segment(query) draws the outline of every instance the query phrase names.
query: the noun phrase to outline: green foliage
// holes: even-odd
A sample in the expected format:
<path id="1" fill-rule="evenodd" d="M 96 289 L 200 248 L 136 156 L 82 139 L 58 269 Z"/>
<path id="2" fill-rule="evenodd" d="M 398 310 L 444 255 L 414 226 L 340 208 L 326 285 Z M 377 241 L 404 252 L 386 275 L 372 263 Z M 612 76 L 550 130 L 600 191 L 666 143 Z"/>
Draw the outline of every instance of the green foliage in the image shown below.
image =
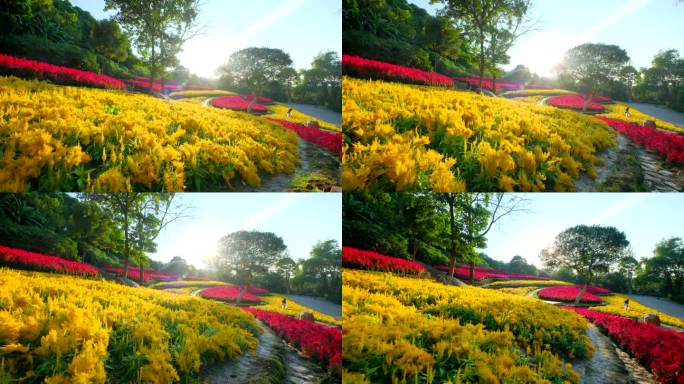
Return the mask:
<path id="1" fill-rule="evenodd" d="M 340 303 L 342 295 L 341 254 L 341 249 L 337 240 L 329 240 L 325 241 L 320 241 L 314 245 L 310 253 L 310 258 L 302 261 L 292 282 L 293 289 L 298 292 L 325 298 L 334 302 Z"/>
<path id="2" fill-rule="evenodd" d="M 654 250 L 654 257 L 642 261 L 642 266 L 637 273 L 637 277 L 634 282 L 635 289 L 642 293 L 648 293 L 670 298 L 684 303 L 684 244 L 681 238 L 675 237 L 660 241 L 656 246 Z"/>
<path id="3" fill-rule="evenodd" d="M 293 101 L 323 106 L 336 111 L 341 111 L 342 102 L 341 81 L 341 60 L 335 51 L 329 51 L 317 55 L 313 60 L 310 69 L 302 70 L 296 85 L 292 92 Z"/>
<path id="4" fill-rule="evenodd" d="M 371 59 L 443 73 L 447 75 L 462 75 L 464 70 L 472 68 L 472 61 L 467 43 L 462 37 L 461 32 L 455 28 L 449 19 L 441 16 L 432 16 L 423 9 L 404 0 L 375 1 L 371 0 L 343 0 L 343 53 L 356 55 Z"/>

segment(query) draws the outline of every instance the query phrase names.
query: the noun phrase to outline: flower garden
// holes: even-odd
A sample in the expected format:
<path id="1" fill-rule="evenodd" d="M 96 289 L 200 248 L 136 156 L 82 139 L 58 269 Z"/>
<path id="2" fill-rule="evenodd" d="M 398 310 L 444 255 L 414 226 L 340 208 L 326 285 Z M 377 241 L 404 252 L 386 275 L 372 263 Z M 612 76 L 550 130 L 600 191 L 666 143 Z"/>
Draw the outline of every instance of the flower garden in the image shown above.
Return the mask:
<path id="1" fill-rule="evenodd" d="M 548 279 L 547 277 L 535 275 L 517 274 L 508 273 L 491 268 L 474 266 L 474 280 L 495 279 L 533 279 L 531 280 L 539 279 L 541 280 Z M 468 279 L 470 275 L 470 267 L 464 264 L 461 264 L 453 268 L 453 275 L 462 279 Z M 435 268 L 450 274 L 451 268 L 448 266 L 437 266 Z"/>
<path id="2" fill-rule="evenodd" d="M 361 250 L 349 247 L 342 247 L 342 263 L 344 267 L 366 269 L 370 270 L 396 272 L 396 273 L 417 274 L 423 271 L 425 268 L 422 264 L 404 259 L 383 255 L 377 252 Z"/>
<path id="3" fill-rule="evenodd" d="M 444 86 L 448 87 L 453 85 L 453 80 L 446 76 L 413 68 L 406 67 L 378 61 L 366 59 L 360 57 L 348 55 L 343 55 L 342 64 L 344 73 L 357 77 L 404 82 L 427 85 Z"/>
<path id="4" fill-rule="evenodd" d="M 88 264 L 78 262 L 57 257 L 4 246 L 0 245 L 0 262 L 4 265 L 23 269 L 81 275 L 94 276 L 98 274 L 98 269 Z"/>
<path id="5" fill-rule="evenodd" d="M 228 302 L 236 302 L 242 291 L 236 286 L 215 286 L 202 290 L 200 295 L 204 298 L 218 300 Z M 262 299 L 260 297 L 252 293 L 245 291 L 240 299 L 240 303 L 259 303 Z"/>
<path id="6" fill-rule="evenodd" d="M 680 383 L 684 375 L 681 363 L 684 352 L 684 322 L 630 299 L 630 311 L 624 311 L 623 302 L 626 297 L 599 286 L 589 285 L 582 298 L 582 305 L 591 309 L 570 307 L 582 286 L 563 281 L 515 278 L 515 274 L 497 276 L 498 280 L 482 287 L 445 285 L 424 275 L 408 274 L 397 268 L 382 265 L 380 261 L 400 265 L 404 259 L 392 258 L 373 252 L 344 247 L 348 255 L 343 274 L 343 367 L 345 374 L 352 382 L 408 382 L 423 379 L 425 383 L 459 379 L 463 382 L 481 382 L 487 378 L 493 382 L 579 382 L 580 376 L 571 367 L 570 362 L 591 358 L 594 349 L 586 334 L 588 321 L 594 323 L 626 352 L 643 364 L 662 383 Z M 674 330 L 634 320 L 647 313 L 656 314 L 664 324 L 681 328 Z M 480 272 L 503 272 L 478 266 Z M 545 300 L 558 301 L 560 306 L 540 301 Z"/>

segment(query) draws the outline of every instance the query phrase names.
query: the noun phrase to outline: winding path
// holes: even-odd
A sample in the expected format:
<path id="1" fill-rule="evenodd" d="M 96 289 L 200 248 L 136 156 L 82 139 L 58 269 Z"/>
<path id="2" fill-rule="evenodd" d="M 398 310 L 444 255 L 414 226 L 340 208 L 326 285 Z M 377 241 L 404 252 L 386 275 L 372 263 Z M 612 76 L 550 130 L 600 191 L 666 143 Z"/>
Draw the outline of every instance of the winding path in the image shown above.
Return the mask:
<path id="1" fill-rule="evenodd" d="M 677 125 L 684 128 L 684 113 L 672 110 L 666 107 L 658 105 L 642 103 L 637 103 L 629 102 L 625 103 L 632 107 L 646 114 L 653 116 L 657 118 Z"/>
<path id="2" fill-rule="evenodd" d="M 289 294 L 291 295 L 284 295 L 289 299 L 303 306 L 308 307 L 317 311 L 333 317 L 337 319 L 337 320 L 341 320 L 342 316 L 342 312 L 341 305 L 333 303 L 323 299 L 311 296 L 297 295 Z"/>
<path id="3" fill-rule="evenodd" d="M 647 306 L 672 316 L 679 318 L 680 320 L 684 320 L 684 305 L 674 302 L 665 298 L 660 298 L 651 296 L 639 295 L 627 295 L 631 298 L 637 301 L 643 305 Z"/>
<path id="4" fill-rule="evenodd" d="M 341 127 L 342 117 L 341 113 L 338 113 L 322 107 L 306 104 L 284 103 L 284 105 L 287 105 L 297 110 L 302 113 L 312 116 L 316 118 L 324 121 L 331 124 Z"/>

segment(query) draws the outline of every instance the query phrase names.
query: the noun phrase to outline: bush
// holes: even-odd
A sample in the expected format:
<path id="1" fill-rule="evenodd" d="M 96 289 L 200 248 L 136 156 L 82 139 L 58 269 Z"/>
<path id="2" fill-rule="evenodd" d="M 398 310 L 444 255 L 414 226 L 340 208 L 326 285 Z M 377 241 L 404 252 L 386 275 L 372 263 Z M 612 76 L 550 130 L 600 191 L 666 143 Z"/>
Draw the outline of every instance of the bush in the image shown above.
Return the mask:
<path id="1" fill-rule="evenodd" d="M 376 60 L 431 71 L 432 67 L 429 54 L 423 49 L 405 42 L 401 41 L 380 38 L 372 34 L 360 31 L 346 31 L 343 35 L 343 50 L 344 54 L 361 56 L 368 59 Z"/>
<path id="2" fill-rule="evenodd" d="M 34 35 L 7 35 L 0 37 L 0 52 L 16 55 L 28 59 L 47 62 L 54 65 L 58 65 L 100 73 L 101 69 L 94 54 L 73 44 L 56 42 Z"/>

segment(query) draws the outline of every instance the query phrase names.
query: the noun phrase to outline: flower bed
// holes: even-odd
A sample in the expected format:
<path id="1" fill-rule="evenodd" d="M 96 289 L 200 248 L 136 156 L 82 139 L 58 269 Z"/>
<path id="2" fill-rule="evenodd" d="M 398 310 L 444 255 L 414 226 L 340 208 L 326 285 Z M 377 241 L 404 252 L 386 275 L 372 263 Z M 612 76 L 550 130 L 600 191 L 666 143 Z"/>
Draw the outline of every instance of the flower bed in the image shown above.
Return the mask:
<path id="1" fill-rule="evenodd" d="M 93 276 L 98 274 L 98 269 L 92 265 L 64 259 L 59 257 L 13 248 L 0 245 L 0 263 L 15 268 L 37 270 L 63 273 L 89 275 Z"/>
<path id="2" fill-rule="evenodd" d="M 144 280 L 150 280 L 150 279 L 163 281 L 167 281 L 176 280 L 180 278 L 180 274 L 168 274 L 159 272 L 152 269 L 144 268 Z M 133 279 L 140 280 L 140 268 L 137 266 L 129 266 L 127 277 Z M 124 267 L 106 267 L 102 270 L 124 276 Z"/>
<path id="3" fill-rule="evenodd" d="M 610 294 L 611 292 L 609 289 L 593 285 L 588 285 L 586 291 L 593 294 L 598 295 L 606 294 Z M 582 288 L 582 285 L 576 285 L 577 288 L 580 289 Z"/>
<path id="4" fill-rule="evenodd" d="M 94 73 L 61 66 L 57 66 L 42 62 L 29 60 L 4 54 L 0 54 L 0 74 L 4 74 L 15 75 L 21 77 L 35 78 L 41 80 L 49 80 L 55 83 L 75 85 L 85 85 L 104 88 L 119 89 L 125 88 L 124 82 L 118 79 Z"/>
<path id="5" fill-rule="evenodd" d="M 251 101 L 249 101 L 244 98 L 240 96 L 222 96 L 212 100 L 211 103 L 214 107 L 234 110 L 241 111 L 246 111 Z M 251 112 L 258 113 L 264 113 L 268 112 L 267 108 L 257 103 L 253 103 L 251 107 Z"/>
<path id="6" fill-rule="evenodd" d="M 261 320 L 265 322 L 275 331 L 306 354 L 315 358 L 324 363 L 329 367 L 336 367 L 340 366 L 342 359 L 342 335 L 340 329 L 319 324 L 306 320 L 302 320 L 276 313 L 257 309 L 248 308 L 244 308 L 244 310 L 251 313 Z"/>
<path id="7" fill-rule="evenodd" d="M 258 103 L 264 105 L 273 104 L 274 102 L 273 100 L 267 97 L 260 96 L 258 97 L 257 98 L 256 103 Z M 241 95 L 242 98 L 247 101 L 250 102 L 257 96 L 253 95 Z"/>
<path id="8" fill-rule="evenodd" d="M 235 95 L 235 93 L 233 92 L 221 90 L 185 90 L 173 92 L 169 94 L 170 97 L 175 99 L 197 97 L 205 97 L 226 96 Z"/>
<path id="9" fill-rule="evenodd" d="M 342 322 L 334 317 L 317 311 L 311 308 L 299 304 L 293 300 L 284 296 L 276 294 L 262 296 L 261 298 L 264 303 L 251 307 L 253 308 L 278 313 L 291 316 L 297 316 L 303 312 L 310 312 L 314 317 L 315 321 L 322 322 L 335 326 L 340 327 L 342 326 Z M 282 308 L 282 299 L 286 299 L 286 309 Z"/>
<path id="10" fill-rule="evenodd" d="M 592 102 L 603 104 L 613 103 L 614 102 L 612 98 L 604 96 L 597 95 L 593 95 Z M 589 97 L 589 95 L 587 94 L 580 94 L 581 97 L 585 99 Z"/>
<path id="11" fill-rule="evenodd" d="M 181 280 L 183 281 L 164 282 L 158 283 L 151 286 L 156 289 L 168 289 L 173 288 L 194 287 L 198 288 L 205 287 L 218 286 L 231 285 L 224 282 L 219 281 L 199 280 Z"/>
<path id="12" fill-rule="evenodd" d="M 248 285 L 247 288 L 247 292 L 248 292 L 254 295 L 266 295 L 271 293 L 266 289 L 258 287 L 252 285 Z M 237 289 L 241 290 L 244 286 L 236 286 Z"/>
<path id="13" fill-rule="evenodd" d="M 662 323 L 670 325 L 684 329 L 684 322 L 678 318 L 661 312 L 646 306 L 633 299 L 625 295 L 617 294 L 605 296 L 602 298 L 606 305 L 592 307 L 589 309 L 601 312 L 614 314 L 619 316 L 639 319 L 646 314 L 656 314 L 660 319 Z M 629 298 L 629 306 L 626 312 L 624 308 L 624 301 Z"/>
<path id="14" fill-rule="evenodd" d="M 363 58 L 349 55 L 343 55 L 342 61 L 343 73 L 356 77 L 402 82 L 449 87 L 453 85 L 453 80 L 447 76 L 422 70 Z"/>
<path id="15" fill-rule="evenodd" d="M 578 95 L 562 95 L 551 97 L 547 102 L 547 104 L 560 108 L 565 108 L 577 110 L 581 110 L 586 100 Z M 587 105 L 587 111 L 594 112 L 601 111 L 599 112 L 605 111 L 605 107 L 602 105 L 592 101 Z"/>
<path id="16" fill-rule="evenodd" d="M 309 127 L 284 120 L 271 118 L 268 118 L 268 120 L 278 124 L 294 132 L 305 140 L 323 147 L 336 154 L 341 158 L 342 154 L 342 135 L 339 133 L 331 132 L 317 128 Z"/>
<path id="17" fill-rule="evenodd" d="M 651 324 L 644 323 L 614 315 L 578 308 L 566 308 L 571 309 L 585 317 L 604 331 L 622 348 L 628 351 L 631 355 L 645 364 L 657 378 L 660 383 L 666 383 L 679 384 L 684 382 L 684 333 L 667 329 Z"/>
<path id="18" fill-rule="evenodd" d="M 236 301 L 240 294 L 240 290 L 234 286 L 214 286 L 206 289 L 202 291 L 200 295 L 205 298 L 209 299 L 213 299 L 232 302 Z M 241 299 L 241 303 L 248 302 L 254 303 L 258 303 L 262 300 L 257 296 L 249 292 L 245 292 Z"/>
<path id="19" fill-rule="evenodd" d="M 679 133 L 684 135 L 684 128 L 669 122 L 661 120 L 655 117 L 642 112 L 635 108 L 626 104 L 618 102 L 606 105 L 606 111 L 603 113 L 598 115 L 597 117 L 601 117 L 633 123 L 638 125 L 642 123 L 646 120 L 651 120 L 655 122 L 657 128 Z M 625 115 L 626 108 L 629 108 L 629 116 Z"/>
<path id="20" fill-rule="evenodd" d="M 495 279 L 520 279 L 543 280 L 548 280 L 548 277 L 533 275 L 509 273 L 503 271 L 499 271 L 491 268 L 481 267 L 474 267 L 474 280 L 481 280 L 490 278 Z M 470 267 L 463 264 L 461 264 L 454 267 L 454 276 L 463 279 L 469 279 L 470 275 Z M 450 267 L 448 266 L 436 266 L 435 268 L 449 273 Z"/>
<path id="21" fill-rule="evenodd" d="M 519 83 L 498 81 L 497 80 L 496 87 L 497 90 L 504 89 L 519 89 L 523 86 Z M 453 79 L 456 81 L 466 83 L 472 86 L 479 87 L 479 76 L 476 75 L 471 77 L 459 77 Z M 484 89 L 493 90 L 493 82 L 492 78 L 484 78 L 482 86 Z"/>
<path id="22" fill-rule="evenodd" d="M 540 290 L 538 294 L 540 298 L 554 301 L 573 302 L 581 289 L 576 286 L 553 286 L 555 287 L 550 287 Z M 602 301 L 601 297 L 591 293 L 589 291 L 585 291 L 580 300 L 580 302 L 587 303 L 599 303 Z"/>
<path id="23" fill-rule="evenodd" d="M 684 163 L 684 136 L 673 133 L 661 131 L 657 129 L 619 120 L 611 119 L 600 116 L 596 118 L 604 122 L 614 129 L 627 137 L 634 142 L 645 147 L 646 149 L 658 152 L 666 156 L 667 161 L 680 164 Z"/>
<path id="24" fill-rule="evenodd" d="M 403 273 L 411 273 L 416 274 L 421 272 L 425 269 L 423 265 L 416 262 L 394 257 L 386 256 L 376 252 L 357 249 L 343 246 L 342 249 L 342 262 L 344 267 L 366 269 L 378 271 L 387 271 Z"/>

